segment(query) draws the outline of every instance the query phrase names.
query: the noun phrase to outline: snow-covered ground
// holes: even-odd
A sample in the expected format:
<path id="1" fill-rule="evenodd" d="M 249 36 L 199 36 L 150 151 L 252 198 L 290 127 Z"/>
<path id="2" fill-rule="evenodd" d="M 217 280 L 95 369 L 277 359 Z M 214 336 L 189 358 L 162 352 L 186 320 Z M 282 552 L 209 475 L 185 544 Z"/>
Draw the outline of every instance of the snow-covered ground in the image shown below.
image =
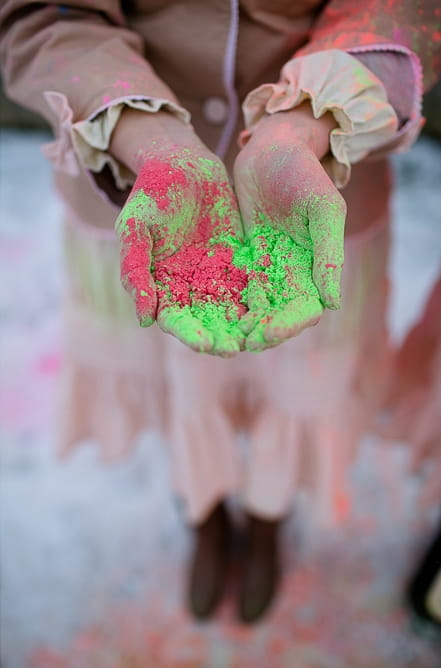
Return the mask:
<path id="1" fill-rule="evenodd" d="M 231 601 L 226 603 L 215 621 L 201 627 L 194 624 L 181 607 L 182 567 L 188 541 L 169 490 L 167 460 L 162 442 L 153 434 L 144 434 L 132 455 L 118 464 L 103 468 L 91 443 L 63 462 L 54 457 L 54 412 L 57 374 L 61 360 L 60 307 L 63 276 L 60 252 L 60 206 L 52 191 L 50 169 L 38 147 L 48 139 L 44 134 L 8 131 L 1 134 L 0 154 L 1 428 L 1 606 L 2 664 L 6 668 L 83 668 L 160 668 L 168 666 L 306 668 L 437 667 L 436 650 L 412 632 L 400 602 L 403 581 L 433 519 L 419 511 L 414 502 L 418 483 L 404 472 L 406 453 L 397 446 L 381 456 L 386 476 L 379 475 L 377 444 L 366 440 L 352 475 L 356 500 L 350 527 L 326 534 L 314 554 L 294 556 L 287 547 L 287 570 L 283 591 L 272 615 L 255 629 L 244 630 L 231 623 Z M 394 219 L 391 264 L 392 296 L 389 320 L 394 339 L 399 341 L 419 315 L 441 265 L 441 145 L 423 137 L 409 154 L 394 159 L 397 185 L 393 203 Z M 286 528 L 290 545 L 297 544 L 294 522 Z"/>

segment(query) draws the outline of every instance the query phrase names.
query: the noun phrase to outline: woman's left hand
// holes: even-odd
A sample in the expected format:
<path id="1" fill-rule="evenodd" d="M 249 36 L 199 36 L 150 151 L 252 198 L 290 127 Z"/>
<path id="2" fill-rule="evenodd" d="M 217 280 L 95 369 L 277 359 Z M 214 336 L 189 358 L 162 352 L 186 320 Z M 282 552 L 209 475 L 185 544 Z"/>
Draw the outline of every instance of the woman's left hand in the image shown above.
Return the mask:
<path id="1" fill-rule="evenodd" d="M 340 305 L 340 282 L 343 259 L 344 229 L 346 213 L 346 204 L 320 163 L 320 159 L 329 151 L 329 133 L 336 123 L 330 113 L 318 120 L 313 117 L 309 102 L 291 111 L 278 113 L 263 118 L 236 159 L 234 170 L 235 189 L 246 234 L 252 238 L 253 227 L 262 223 L 286 234 L 299 246 L 312 252 L 312 279 L 318 291 L 318 297 L 300 295 L 279 308 L 271 306 L 271 300 L 259 284 L 250 284 L 248 301 L 249 311 L 242 320 L 243 329 L 247 336 L 247 350 L 261 350 L 277 345 L 319 321 L 324 308 L 338 309 Z M 286 268 L 286 279 L 296 284 L 295 267 L 288 260 Z"/>

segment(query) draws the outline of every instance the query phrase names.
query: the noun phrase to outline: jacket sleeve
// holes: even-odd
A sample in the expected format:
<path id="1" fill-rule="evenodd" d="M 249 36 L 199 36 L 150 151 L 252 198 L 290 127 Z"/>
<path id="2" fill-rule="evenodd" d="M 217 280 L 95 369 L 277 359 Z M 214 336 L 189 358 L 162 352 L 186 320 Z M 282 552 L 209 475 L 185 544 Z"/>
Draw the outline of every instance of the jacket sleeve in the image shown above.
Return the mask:
<path id="1" fill-rule="evenodd" d="M 191 115 L 181 106 L 168 86 L 158 78 L 144 57 L 142 37 L 128 28 L 119 0 L 68 0 L 62 5 L 55 2 L 26 2 L 22 0 L 3 0 L 0 11 L 0 60 L 6 93 L 16 102 L 35 111 L 44 117 L 54 129 L 58 140 L 46 146 L 45 153 L 54 163 L 56 167 L 73 175 L 77 174 L 80 166 L 98 172 L 108 163 L 119 188 L 124 188 L 134 177 L 123 165 L 117 163 L 107 152 L 112 132 L 125 105 L 153 112 L 165 108 L 189 123 Z"/>
<path id="2" fill-rule="evenodd" d="M 338 187 L 344 187 L 350 178 L 350 165 L 367 157 L 379 157 L 393 151 L 398 152 L 406 150 L 417 137 L 422 126 L 421 107 L 423 87 L 423 74 L 426 88 L 433 84 L 440 69 L 441 39 L 441 12 L 437 0 L 402 0 L 398 2 L 378 0 L 330 0 L 320 12 L 312 28 L 309 40 L 282 69 L 278 84 L 266 84 L 251 92 L 244 103 L 246 131 L 241 137 L 242 145 L 264 114 L 292 109 L 309 98 L 316 118 L 329 111 L 334 115 L 339 127 L 331 131 L 330 142 L 331 153 L 325 159 L 323 164 Z"/>
<path id="3" fill-rule="evenodd" d="M 441 73 L 441 6 L 438 0 L 360 0 L 355 3 L 350 0 L 330 0 L 324 7 L 315 24 L 308 44 L 297 55 L 311 54 L 321 50 L 331 48 L 341 49 L 354 56 L 379 78 L 385 87 L 389 102 L 397 113 L 399 123 L 396 135 L 383 148 L 392 151 L 404 151 L 412 144 L 424 122 L 421 117 L 422 93 L 435 84 Z"/>
<path id="4" fill-rule="evenodd" d="M 328 49 L 339 49 L 354 54 L 381 52 L 402 53 L 414 61 L 417 72 L 423 75 L 425 91 L 432 86 L 441 72 L 441 8 L 439 0 L 362 0 L 355 2 L 348 0 L 330 0 L 324 7 L 313 27 L 309 42 L 296 55 L 304 55 Z"/>

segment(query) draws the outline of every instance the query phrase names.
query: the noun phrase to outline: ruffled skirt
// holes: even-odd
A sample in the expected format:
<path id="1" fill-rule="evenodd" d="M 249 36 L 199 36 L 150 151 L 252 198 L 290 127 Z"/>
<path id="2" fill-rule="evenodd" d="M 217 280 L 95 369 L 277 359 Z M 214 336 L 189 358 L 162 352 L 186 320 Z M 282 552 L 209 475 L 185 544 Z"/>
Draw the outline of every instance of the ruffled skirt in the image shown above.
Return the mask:
<path id="1" fill-rule="evenodd" d="M 347 475 L 358 442 L 378 404 L 388 367 L 389 349 L 385 323 L 388 287 L 386 274 L 389 239 L 388 218 L 386 214 L 362 233 L 347 237 L 341 311 L 327 311 L 316 326 L 276 348 L 259 354 L 243 353 L 229 361 L 195 353 L 154 326 L 146 330 L 138 326 L 131 301 L 119 283 L 118 244 L 112 232 L 94 229 L 68 215 L 65 224 L 65 244 L 67 265 L 66 332 L 66 357 L 62 375 L 60 415 L 60 446 L 63 454 L 85 439 L 93 439 L 107 462 L 127 454 L 142 429 L 158 429 L 170 446 L 173 488 L 182 501 L 188 522 L 201 522 L 218 499 L 237 493 L 247 510 L 266 518 L 281 518 L 289 509 L 297 490 L 306 490 L 312 509 L 321 522 L 330 524 L 345 518 L 349 505 Z"/>

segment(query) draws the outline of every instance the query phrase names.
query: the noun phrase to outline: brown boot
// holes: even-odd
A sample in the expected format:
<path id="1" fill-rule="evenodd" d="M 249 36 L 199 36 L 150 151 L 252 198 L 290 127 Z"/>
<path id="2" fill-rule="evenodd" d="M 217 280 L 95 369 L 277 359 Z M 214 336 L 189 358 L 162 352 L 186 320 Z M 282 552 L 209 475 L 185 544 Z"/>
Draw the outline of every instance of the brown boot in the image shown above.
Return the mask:
<path id="1" fill-rule="evenodd" d="M 254 622 L 264 614 L 270 606 L 278 586 L 280 575 L 279 556 L 278 533 L 280 522 L 263 520 L 250 515 L 249 519 L 247 548 L 244 557 L 244 569 L 239 598 L 239 616 L 242 621 L 248 623 Z"/>
<path id="2" fill-rule="evenodd" d="M 213 612 L 220 601 L 224 592 L 230 543 L 231 529 L 227 513 L 224 504 L 220 503 L 213 510 L 205 521 L 195 528 L 196 541 L 190 567 L 189 580 L 189 606 L 194 616 L 199 619 L 205 619 Z"/>

